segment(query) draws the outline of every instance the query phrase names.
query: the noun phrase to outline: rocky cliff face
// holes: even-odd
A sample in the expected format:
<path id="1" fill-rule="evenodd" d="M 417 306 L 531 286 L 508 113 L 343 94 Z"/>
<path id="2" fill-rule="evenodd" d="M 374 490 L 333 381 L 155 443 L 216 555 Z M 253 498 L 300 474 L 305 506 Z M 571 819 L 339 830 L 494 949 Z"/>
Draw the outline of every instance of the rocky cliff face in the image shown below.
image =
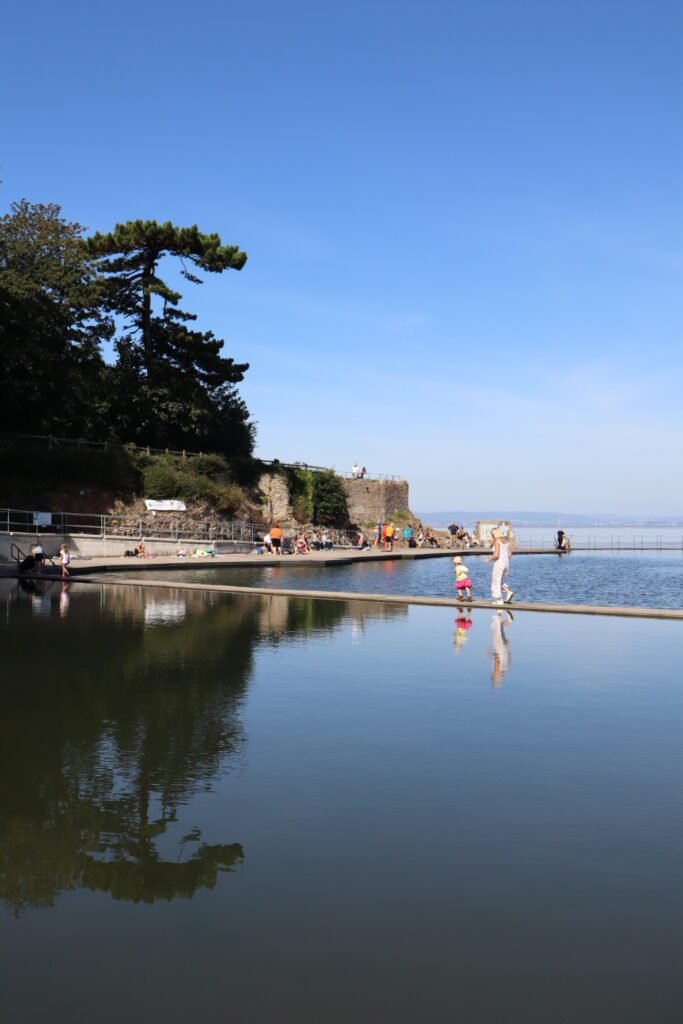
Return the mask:
<path id="1" fill-rule="evenodd" d="M 379 520 L 386 521 L 409 508 L 409 485 L 407 481 L 384 481 L 368 479 L 359 480 L 347 479 L 344 482 L 350 522 L 362 526 L 373 524 Z M 262 515 L 264 523 L 280 522 L 286 525 L 293 522 L 290 495 L 285 478 L 277 474 L 265 474 L 259 479 L 258 489 L 263 498 L 263 508 Z"/>
<path id="2" fill-rule="evenodd" d="M 263 497 L 263 503 L 262 518 L 264 523 L 289 522 L 292 518 L 289 490 L 285 478 L 278 474 L 263 474 L 259 480 L 258 489 Z"/>

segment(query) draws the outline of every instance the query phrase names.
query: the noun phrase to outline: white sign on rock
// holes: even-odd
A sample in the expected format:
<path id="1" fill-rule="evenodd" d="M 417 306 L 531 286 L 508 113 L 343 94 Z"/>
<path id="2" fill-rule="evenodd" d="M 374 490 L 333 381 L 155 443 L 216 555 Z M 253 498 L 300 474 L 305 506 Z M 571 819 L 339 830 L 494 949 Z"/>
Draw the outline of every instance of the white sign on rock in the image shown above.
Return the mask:
<path id="1" fill-rule="evenodd" d="M 186 505 L 183 501 L 177 500 L 145 500 L 145 504 L 148 511 L 171 511 L 182 512 L 186 511 Z"/>

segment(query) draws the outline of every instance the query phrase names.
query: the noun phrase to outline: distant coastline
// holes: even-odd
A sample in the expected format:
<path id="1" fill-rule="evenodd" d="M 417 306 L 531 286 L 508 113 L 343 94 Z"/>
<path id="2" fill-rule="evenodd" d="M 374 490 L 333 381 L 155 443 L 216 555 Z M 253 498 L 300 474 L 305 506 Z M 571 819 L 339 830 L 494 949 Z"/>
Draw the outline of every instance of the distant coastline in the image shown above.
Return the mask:
<path id="1" fill-rule="evenodd" d="M 607 513 L 591 514 L 545 511 L 541 512 L 498 510 L 487 510 L 451 510 L 436 512 L 415 512 L 419 519 L 436 528 L 445 528 L 451 523 L 473 523 L 480 519 L 494 519 L 509 520 L 518 528 L 552 528 L 560 525 L 564 527 L 636 529 L 674 527 L 683 527 L 683 515 L 654 517 L 650 516 L 628 516 Z"/>

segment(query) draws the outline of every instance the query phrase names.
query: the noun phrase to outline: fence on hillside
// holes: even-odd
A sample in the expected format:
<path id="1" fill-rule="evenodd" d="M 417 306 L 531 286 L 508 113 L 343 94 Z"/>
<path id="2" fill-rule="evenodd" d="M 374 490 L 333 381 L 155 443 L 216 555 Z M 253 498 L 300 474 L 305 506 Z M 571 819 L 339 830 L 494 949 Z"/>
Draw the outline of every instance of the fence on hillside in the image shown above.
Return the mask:
<path id="1" fill-rule="evenodd" d="M 207 452 L 186 450 L 162 449 L 115 441 L 96 441 L 80 438 L 68 438 L 51 435 L 37 435 L 21 433 L 0 433 L 0 439 L 20 439 L 34 441 L 45 444 L 48 449 L 71 448 L 79 451 L 94 450 L 108 451 L 113 448 L 121 448 L 151 455 L 169 455 L 182 458 L 189 458 L 208 454 Z M 266 467 L 279 467 L 295 470 L 306 470 L 314 472 L 329 472 L 331 468 L 337 475 L 349 479 L 353 478 L 353 473 L 339 473 L 332 467 L 326 467 L 300 462 L 293 463 L 257 458 L 254 460 Z M 380 481 L 398 481 L 402 479 L 399 475 L 366 473 L 364 479 Z"/>

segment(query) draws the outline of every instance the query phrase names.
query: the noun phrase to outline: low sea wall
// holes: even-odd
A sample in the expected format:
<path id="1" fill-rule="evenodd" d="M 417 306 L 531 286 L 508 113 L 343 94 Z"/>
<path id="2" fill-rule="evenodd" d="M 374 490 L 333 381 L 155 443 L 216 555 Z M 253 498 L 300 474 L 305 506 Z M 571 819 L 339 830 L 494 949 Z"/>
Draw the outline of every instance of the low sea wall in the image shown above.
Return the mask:
<path id="1" fill-rule="evenodd" d="M 67 544 L 72 555 L 93 558 L 114 558 L 123 556 L 126 550 L 134 549 L 138 542 L 138 538 L 95 537 L 83 535 L 67 534 L 54 534 L 16 533 L 12 534 L 0 534 L 0 561 L 12 561 L 12 544 L 28 554 L 31 546 L 39 541 L 47 555 L 56 559 L 61 545 Z M 144 542 L 147 553 L 158 556 L 174 556 L 179 547 L 212 548 L 218 553 L 242 553 L 251 550 L 252 544 L 244 542 L 216 541 L 184 539 L 180 542 L 168 539 L 145 538 Z"/>

